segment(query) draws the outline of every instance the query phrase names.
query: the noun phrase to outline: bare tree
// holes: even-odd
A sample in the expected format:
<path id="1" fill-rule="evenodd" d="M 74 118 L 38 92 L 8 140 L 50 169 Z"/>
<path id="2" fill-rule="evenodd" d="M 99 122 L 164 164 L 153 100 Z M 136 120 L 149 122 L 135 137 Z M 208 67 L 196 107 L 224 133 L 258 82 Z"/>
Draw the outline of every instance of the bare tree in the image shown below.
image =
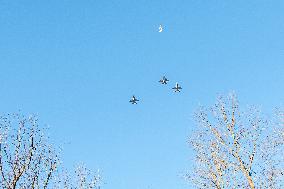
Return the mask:
<path id="1" fill-rule="evenodd" d="M 62 182 L 64 184 L 64 188 L 68 189 L 75 188 L 89 189 L 96 188 L 98 183 L 99 178 L 95 176 L 96 182 L 88 181 L 87 179 L 89 175 L 84 175 L 84 180 L 74 185 L 71 180 L 66 179 L 60 170 L 60 160 L 57 152 L 48 141 L 48 138 L 43 134 L 45 134 L 44 130 L 39 128 L 38 123 L 38 119 L 34 116 L 27 117 L 17 114 L 9 114 L 4 116 L 0 116 L 0 188 L 7 189 L 37 189 L 41 188 L 45 189 L 50 188 L 58 188 Z M 81 172 L 76 175 L 82 174 Z"/>
<path id="2" fill-rule="evenodd" d="M 283 177 L 284 171 L 283 166 L 284 128 L 283 121 L 268 121 L 257 108 L 251 107 L 244 111 L 240 111 L 239 104 L 235 95 L 231 95 L 225 98 L 223 97 L 218 98 L 217 103 L 211 108 L 207 108 L 202 107 L 195 115 L 198 125 L 198 129 L 194 135 L 190 137 L 189 142 L 196 153 L 195 160 L 196 164 L 193 173 L 186 174 L 186 178 L 190 180 L 198 188 L 215 188 L 219 189 L 228 188 L 249 188 L 253 189 L 258 188 L 270 188 L 276 189 L 284 188 L 284 182 Z M 283 120 L 283 114 L 279 113 L 279 118 Z"/>
<path id="3" fill-rule="evenodd" d="M 61 188 L 68 189 L 100 189 L 102 182 L 102 180 L 99 170 L 94 174 L 92 174 L 90 170 L 86 168 L 87 167 L 83 164 L 79 165 L 78 165 L 75 170 L 75 177 L 70 176 L 70 174 L 65 170 L 60 170 L 62 171 L 58 174 L 59 178 L 57 183 L 56 181 L 56 187 L 53 188 L 63 189 Z"/>

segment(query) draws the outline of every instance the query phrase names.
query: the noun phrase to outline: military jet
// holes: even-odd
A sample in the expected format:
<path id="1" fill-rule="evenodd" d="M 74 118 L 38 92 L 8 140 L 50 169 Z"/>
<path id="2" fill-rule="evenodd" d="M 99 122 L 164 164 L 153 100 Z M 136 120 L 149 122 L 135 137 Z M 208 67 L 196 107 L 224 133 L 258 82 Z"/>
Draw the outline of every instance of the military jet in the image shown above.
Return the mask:
<path id="1" fill-rule="evenodd" d="M 175 87 L 171 88 L 174 89 L 174 92 L 182 92 L 180 90 L 182 89 L 178 83 L 176 83 Z"/>
<path id="2" fill-rule="evenodd" d="M 163 78 L 160 80 L 158 81 L 162 84 L 167 84 L 168 80 L 169 81 L 164 75 Z"/>
<path id="3" fill-rule="evenodd" d="M 128 101 L 133 104 L 137 104 L 137 101 L 140 101 L 133 95 L 131 99 Z"/>

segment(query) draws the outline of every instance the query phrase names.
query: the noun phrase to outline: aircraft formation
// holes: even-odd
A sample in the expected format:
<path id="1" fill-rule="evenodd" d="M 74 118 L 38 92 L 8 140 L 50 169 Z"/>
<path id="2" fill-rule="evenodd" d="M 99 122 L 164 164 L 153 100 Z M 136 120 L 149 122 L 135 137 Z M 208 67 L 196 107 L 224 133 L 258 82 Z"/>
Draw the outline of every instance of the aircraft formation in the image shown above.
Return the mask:
<path id="1" fill-rule="evenodd" d="M 177 83 L 179 82 L 176 82 L 175 86 L 172 88 L 174 91 L 175 92 L 181 92 L 182 87 Z M 159 80 L 159 81 L 162 85 L 166 85 L 169 81 L 166 77 L 167 76 L 163 76 L 162 79 Z M 129 101 L 129 103 L 133 104 L 137 104 L 138 100 L 139 101 L 135 96 L 134 94 Z M 160 23 L 158 30 L 159 33 L 163 32 L 163 27 Z"/>
<path id="2" fill-rule="evenodd" d="M 181 92 L 182 87 L 180 86 L 178 82 L 176 82 L 175 86 L 172 88 L 174 92 Z M 158 82 L 162 84 L 163 85 L 167 85 L 169 81 L 166 77 L 167 76 L 163 76 Z M 136 98 L 134 94 L 129 101 L 131 104 L 138 104 L 136 103 L 140 100 Z"/>

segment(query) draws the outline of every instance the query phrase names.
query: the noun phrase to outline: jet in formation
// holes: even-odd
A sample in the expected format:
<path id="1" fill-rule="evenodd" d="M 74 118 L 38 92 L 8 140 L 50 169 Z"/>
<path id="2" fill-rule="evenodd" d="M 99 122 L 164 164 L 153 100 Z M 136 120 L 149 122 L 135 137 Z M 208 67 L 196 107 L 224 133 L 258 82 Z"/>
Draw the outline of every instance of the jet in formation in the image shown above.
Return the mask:
<path id="1" fill-rule="evenodd" d="M 176 87 L 171 88 L 174 89 L 174 92 L 182 92 L 180 90 L 183 88 L 181 87 L 180 86 L 177 82 L 175 86 Z"/>
<path id="2" fill-rule="evenodd" d="M 133 104 L 137 104 L 137 101 L 140 101 L 133 95 L 131 99 L 128 101 Z"/>
<path id="3" fill-rule="evenodd" d="M 167 84 L 168 80 L 169 81 L 164 75 L 163 78 L 160 80 L 158 81 L 162 84 Z"/>

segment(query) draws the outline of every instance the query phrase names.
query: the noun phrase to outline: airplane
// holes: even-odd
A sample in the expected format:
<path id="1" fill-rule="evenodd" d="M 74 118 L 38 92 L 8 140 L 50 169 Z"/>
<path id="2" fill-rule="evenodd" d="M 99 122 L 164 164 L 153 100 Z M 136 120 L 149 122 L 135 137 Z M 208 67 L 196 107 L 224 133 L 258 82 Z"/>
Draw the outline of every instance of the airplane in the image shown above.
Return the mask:
<path id="1" fill-rule="evenodd" d="M 182 92 L 180 90 L 182 89 L 178 83 L 176 83 L 175 87 L 171 88 L 174 89 L 174 92 Z"/>
<path id="2" fill-rule="evenodd" d="M 160 80 L 158 81 L 162 84 L 167 84 L 168 80 L 169 81 L 164 75 L 163 78 Z"/>
<path id="3" fill-rule="evenodd" d="M 133 95 L 130 101 L 129 99 L 129 102 L 133 104 L 137 104 L 137 101 L 140 101 Z"/>

